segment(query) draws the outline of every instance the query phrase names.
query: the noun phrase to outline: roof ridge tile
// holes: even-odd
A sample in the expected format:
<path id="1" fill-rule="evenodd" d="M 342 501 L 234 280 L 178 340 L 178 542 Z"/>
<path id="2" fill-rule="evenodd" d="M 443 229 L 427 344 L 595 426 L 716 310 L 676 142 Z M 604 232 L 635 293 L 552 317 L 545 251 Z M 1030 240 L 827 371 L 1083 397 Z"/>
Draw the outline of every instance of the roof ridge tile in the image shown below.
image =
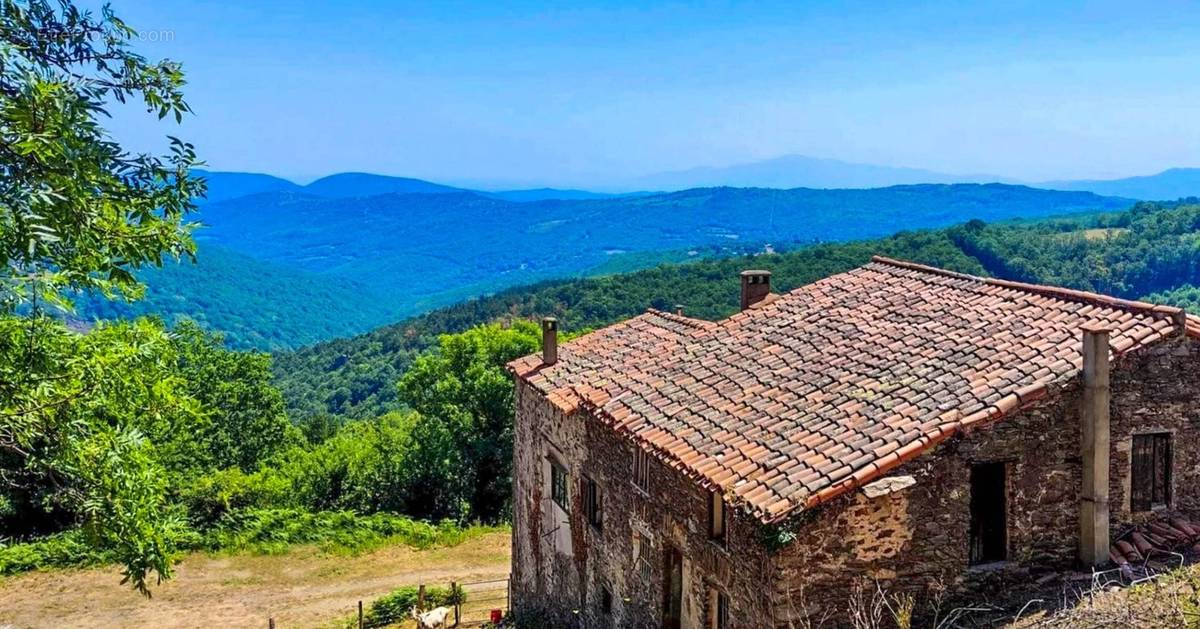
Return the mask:
<path id="1" fill-rule="evenodd" d="M 1169 317 L 1178 317 L 1185 313 L 1183 308 L 1115 297 L 1099 293 L 1049 285 L 1029 283 L 974 275 L 897 259 L 875 255 L 871 257 L 872 262 L 896 267 L 933 275 L 973 281 L 995 286 L 1012 289 L 1043 296 L 1075 301 L 1096 306 L 1102 306 L 1132 311 L 1159 314 Z"/>

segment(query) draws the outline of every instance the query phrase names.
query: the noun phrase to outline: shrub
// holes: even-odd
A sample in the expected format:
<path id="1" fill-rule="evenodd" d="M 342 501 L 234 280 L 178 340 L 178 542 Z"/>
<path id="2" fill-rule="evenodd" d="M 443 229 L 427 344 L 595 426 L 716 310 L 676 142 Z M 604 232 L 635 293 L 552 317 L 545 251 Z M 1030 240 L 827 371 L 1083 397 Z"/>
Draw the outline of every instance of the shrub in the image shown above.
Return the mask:
<path id="1" fill-rule="evenodd" d="M 382 627 L 409 618 L 411 610 L 417 606 L 418 590 L 417 586 L 407 586 L 393 591 L 373 601 L 364 616 L 364 624 L 368 627 Z M 466 594 L 460 586 L 453 589 L 434 586 L 426 588 L 426 609 L 442 606 L 462 605 L 466 600 Z"/>
<path id="2" fill-rule="evenodd" d="M 211 550 L 247 550 L 259 552 L 278 552 L 293 544 L 317 544 L 334 549 L 364 550 L 392 541 L 398 541 L 410 546 L 421 549 L 437 546 L 450 546 L 458 544 L 484 529 L 478 528 L 463 529 L 448 521 L 435 525 L 388 513 L 361 515 L 348 511 L 320 512 L 314 513 L 298 509 L 262 509 L 228 513 L 205 536 L 205 546 Z"/>
<path id="3" fill-rule="evenodd" d="M 81 566 L 108 562 L 113 560 L 106 552 L 98 550 L 87 543 L 81 531 L 73 530 L 26 543 L 0 544 L 0 575 L 9 575 L 32 570 L 55 567 Z"/>
<path id="4" fill-rule="evenodd" d="M 237 468 L 230 468 L 199 477 L 180 491 L 180 501 L 185 505 L 190 520 L 195 526 L 205 527 L 214 524 L 227 514 L 252 509 L 289 506 L 289 501 L 293 499 L 292 484 L 281 476 L 267 471 L 248 474 Z"/>

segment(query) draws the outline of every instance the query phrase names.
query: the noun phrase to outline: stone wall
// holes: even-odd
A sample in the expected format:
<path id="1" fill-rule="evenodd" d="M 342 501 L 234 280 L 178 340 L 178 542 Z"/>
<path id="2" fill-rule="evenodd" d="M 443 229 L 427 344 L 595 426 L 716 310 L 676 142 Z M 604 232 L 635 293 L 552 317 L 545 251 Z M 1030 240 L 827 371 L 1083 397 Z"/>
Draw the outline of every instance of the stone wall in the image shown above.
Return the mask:
<path id="1" fill-rule="evenodd" d="M 1081 474 L 1080 387 L 1074 383 L 1052 391 L 1039 405 L 951 439 L 892 473 L 891 477 L 911 476 L 915 483 L 889 492 L 853 492 L 811 512 L 793 524 L 798 541 L 776 556 L 779 579 L 774 602 L 778 626 L 788 626 L 803 617 L 844 616 L 848 608 L 847 596 L 831 598 L 818 593 L 852 591 L 856 582 L 877 583 L 891 593 L 910 592 L 917 600 L 918 610 L 928 612 L 940 597 L 946 606 L 966 601 L 990 602 L 1014 585 L 1028 584 L 1043 574 L 1076 568 Z M 1112 371 L 1111 517 L 1114 537 L 1132 522 L 1148 516 L 1129 512 L 1130 444 L 1135 432 L 1173 432 L 1173 506 L 1186 516 L 1200 517 L 1200 486 L 1194 482 L 1200 471 L 1200 348 L 1195 341 L 1179 339 L 1163 343 L 1123 358 Z M 973 463 L 1006 463 L 1008 504 L 1008 562 L 969 566 L 970 468 Z"/>
<path id="2" fill-rule="evenodd" d="M 712 594 L 718 590 L 730 597 L 734 626 L 758 626 L 768 617 L 770 560 L 760 541 L 761 525 L 730 510 L 724 547 L 708 540 L 707 494 L 679 472 L 652 459 L 648 493 L 633 484 L 634 443 L 583 412 L 564 416 L 527 385 L 517 384 L 516 462 L 514 490 L 513 605 L 517 612 L 546 614 L 546 622 L 560 626 L 617 627 L 661 627 L 665 553 L 670 546 L 680 550 L 684 559 L 683 627 L 708 627 Z M 571 543 L 568 554 L 555 547 L 542 512 L 557 508 L 540 488 L 545 487 L 544 467 L 539 460 L 548 452 L 560 452 L 570 473 L 571 511 L 568 515 Z M 585 475 L 598 483 L 602 491 L 603 521 L 600 530 L 585 521 L 579 480 Z M 601 590 L 611 592 L 612 609 L 608 615 L 601 610 Z M 640 544 L 649 543 L 645 572 L 637 557 Z M 573 615 L 581 625 L 567 624 Z"/>
<path id="3" fill-rule="evenodd" d="M 1161 344 L 1125 358 L 1112 375 L 1112 447 L 1110 461 L 1110 516 L 1114 531 L 1161 514 L 1136 514 L 1131 512 L 1129 498 L 1132 438 L 1134 434 L 1165 432 L 1172 434 L 1172 510 L 1188 517 L 1200 518 L 1200 438 L 1200 343 L 1188 340 Z"/>

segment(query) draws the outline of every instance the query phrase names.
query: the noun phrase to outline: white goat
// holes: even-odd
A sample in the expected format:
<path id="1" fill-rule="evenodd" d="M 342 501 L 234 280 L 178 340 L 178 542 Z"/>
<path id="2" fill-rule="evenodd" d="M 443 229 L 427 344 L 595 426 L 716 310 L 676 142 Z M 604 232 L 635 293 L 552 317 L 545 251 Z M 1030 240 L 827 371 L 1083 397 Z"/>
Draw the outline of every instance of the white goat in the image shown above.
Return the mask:
<path id="1" fill-rule="evenodd" d="M 446 623 L 448 617 L 453 610 L 448 607 L 442 606 L 420 614 L 414 606 L 411 610 L 411 616 L 416 620 L 418 629 L 442 629 L 447 626 Z"/>

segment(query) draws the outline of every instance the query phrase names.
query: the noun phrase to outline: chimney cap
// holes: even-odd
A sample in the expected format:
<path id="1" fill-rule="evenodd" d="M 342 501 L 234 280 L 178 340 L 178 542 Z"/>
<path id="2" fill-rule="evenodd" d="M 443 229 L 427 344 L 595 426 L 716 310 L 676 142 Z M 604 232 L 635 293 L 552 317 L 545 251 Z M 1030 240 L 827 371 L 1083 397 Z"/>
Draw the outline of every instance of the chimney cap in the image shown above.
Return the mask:
<path id="1" fill-rule="evenodd" d="M 770 276 L 772 271 L 766 270 L 744 270 L 739 274 L 743 277 L 758 276 Z"/>

